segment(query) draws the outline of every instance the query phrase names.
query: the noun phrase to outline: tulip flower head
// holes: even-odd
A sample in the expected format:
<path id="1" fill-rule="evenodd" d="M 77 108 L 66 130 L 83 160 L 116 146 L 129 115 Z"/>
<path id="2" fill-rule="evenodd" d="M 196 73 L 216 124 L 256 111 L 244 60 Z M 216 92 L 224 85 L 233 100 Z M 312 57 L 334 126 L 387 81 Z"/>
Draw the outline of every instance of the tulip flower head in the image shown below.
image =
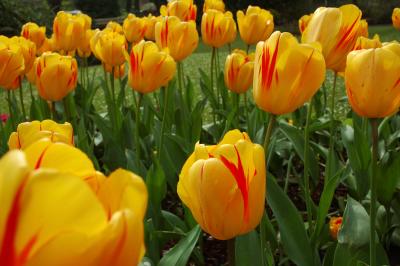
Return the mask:
<path id="1" fill-rule="evenodd" d="M 129 77 L 128 82 L 132 89 L 141 93 L 150 93 L 162 86 L 166 86 L 173 77 L 176 71 L 176 64 L 172 57 L 168 53 L 161 51 L 156 44 L 150 41 L 141 41 L 132 48 L 129 58 Z"/>
<path id="2" fill-rule="evenodd" d="M 393 10 L 392 17 L 392 21 L 393 25 L 396 29 L 400 30 L 400 8 L 394 8 Z"/>
<path id="3" fill-rule="evenodd" d="M 77 82 L 78 69 L 76 59 L 70 56 L 63 56 L 57 53 L 46 52 L 36 59 L 36 86 L 41 97 L 46 100 L 51 101 L 58 101 L 62 99 L 70 92 L 75 89 Z"/>
<path id="4" fill-rule="evenodd" d="M 10 39 L 10 41 L 20 46 L 22 55 L 23 55 L 24 59 L 24 63 L 25 67 L 23 73 L 21 74 L 25 74 L 30 71 L 33 65 L 34 61 L 36 57 L 36 45 L 31 41 L 24 38 L 24 37 L 15 36 Z"/>
<path id="5" fill-rule="evenodd" d="M 299 29 L 300 33 L 303 33 L 308 25 L 311 19 L 313 14 L 312 13 L 308 15 L 304 15 L 299 19 L 298 23 L 299 25 Z"/>
<path id="6" fill-rule="evenodd" d="M 45 40 L 46 36 L 46 28 L 44 27 L 39 27 L 36 23 L 30 22 L 28 22 L 22 26 L 21 36 L 35 43 L 37 51 L 41 46 L 42 46 Z"/>
<path id="7" fill-rule="evenodd" d="M 10 39 L 4 36 L 0 36 L 0 87 L 10 90 L 11 89 L 16 89 L 19 81 L 19 77 L 24 73 L 25 69 L 24 57 L 21 46 Z"/>
<path id="8" fill-rule="evenodd" d="M 193 2 L 193 0 L 173 0 L 168 2 L 167 6 L 163 5 L 161 6 L 160 10 L 160 14 L 163 16 L 175 16 L 184 21 L 192 21 L 196 20 L 197 11 L 197 7 Z"/>
<path id="9" fill-rule="evenodd" d="M 358 36 L 362 36 L 368 38 L 369 36 L 368 26 L 368 22 L 364 19 L 361 19 L 360 23 Z"/>
<path id="10" fill-rule="evenodd" d="M 322 84 L 325 78 L 325 64 L 323 56 L 319 49 L 307 44 L 299 44 L 296 38 L 291 34 L 286 32 L 282 33 L 277 31 L 273 33 L 269 39 L 265 42 L 259 42 L 256 48 L 254 67 L 253 96 L 257 106 L 267 112 L 277 115 L 290 113 L 300 107 L 316 93 Z"/>
<path id="11" fill-rule="evenodd" d="M 233 92 L 238 93 L 243 93 L 247 91 L 251 86 L 253 81 L 254 63 L 254 53 L 247 55 L 244 51 L 240 50 L 234 50 L 227 58 L 225 64 L 224 77 L 227 88 Z"/>
<path id="12" fill-rule="evenodd" d="M 42 121 L 38 121 L 26 122 L 19 124 L 16 132 L 11 133 L 8 143 L 9 149 L 24 149 L 30 145 L 38 140 L 45 138 L 49 139 L 53 142 L 60 142 L 65 143 L 70 145 L 74 145 L 74 138 L 73 129 L 70 123 L 66 122 L 63 124 L 59 124 L 51 120 L 44 120 Z"/>
<path id="13" fill-rule="evenodd" d="M 177 188 L 178 194 L 182 201 L 191 211 L 195 219 L 203 230 L 219 240 L 227 240 L 246 233 L 252 230 L 259 224 L 264 210 L 266 174 L 264 150 L 259 144 L 253 144 L 246 133 L 242 133 L 238 130 L 232 130 L 227 133 L 219 144 L 211 146 L 207 146 L 197 143 L 194 151 L 186 161 L 181 171 Z"/>
<path id="14" fill-rule="evenodd" d="M 163 17 L 161 21 L 156 23 L 155 30 L 155 37 L 157 45 L 162 49 L 166 49 L 171 56 L 177 61 L 181 61 L 190 55 L 197 47 L 199 39 L 198 33 L 196 27 L 195 21 L 184 22 L 186 21 L 180 21 L 178 17 L 170 16 L 168 17 Z"/>
<path id="15" fill-rule="evenodd" d="M 268 11 L 260 8 L 256 6 L 249 6 L 247 9 L 245 14 L 241 10 L 237 12 L 237 19 L 240 35 L 242 39 L 246 44 L 251 45 L 256 44 L 257 42 L 266 40 L 271 34 L 274 28 L 274 23 L 272 14 Z"/>
<path id="16" fill-rule="evenodd" d="M 144 37 L 146 30 L 147 25 L 146 23 L 146 19 L 137 17 L 133 14 L 128 14 L 123 23 L 123 29 L 126 39 L 131 43 L 136 43 L 144 39 Z"/>
<path id="17" fill-rule="evenodd" d="M 347 63 L 345 73 L 345 82 L 346 90 L 351 107 L 360 116 L 371 118 L 381 118 L 389 116 L 398 111 L 400 104 L 400 44 L 396 43 L 389 43 L 380 48 L 367 49 L 354 51 L 349 54 L 347 58 Z"/>
<path id="18" fill-rule="evenodd" d="M 145 37 L 146 41 L 147 40 L 155 41 L 155 26 L 158 21 L 161 21 L 161 17 L 156 17 L 149 14 L 148 16 L 143 18 L 146 24 Z"/>
<path id="19" fill-rule="evenodd" d="M 110 29 L 112 31 L 123 35 L 124 33 L 123 27 L 117 22 L 113 21 L 109 21 L 106 26 L 105 29 Z"/>
<path id="20" fill-rule="evenodd" d="M 89 29 L 85 32 L 84 38 L 78 47 L 78 53 L 79 57 L 84 58 L 86 58 L 90 56 L 92 52 L 91 53 L 90 41 L 93 36 L 95 32 L 93 30 Z"/>
<path id="21" fill-rule="evenodd" d="M 232 42 L 235 40 L 237 32 L 236 25 L 231 12 L 227 12 L 223 13 L 219 11 L 212 9 L 208 9 L 202 16 L 201 26 L 202 38 L 204 43 L 210 46 L 217 48 Z"/>
<path id="22" fill-rule="evenodd" d="M 125 63 L 125 59 L 126 51 L 128 46 L 124 35 L 118 33 L 107 28 L 101 31 L 97 30 L 94 34 L 90 41 L 90 46 L 93 53 L 97 58 L 105 64 L 112 67 L 119 66 Z"/>
<path id="23" fill-rule="evenodd" d="M 352 49 L 354 50 L 369 49 L 374 48 L 378 48 L 382 47 L 381 41 L 380 40 L 379 35 L 376 34 L 372 39 L 371 39 L 361 36 L 358 38 L 354 48 Z"/>
<path id="24" fill-rule="evenodd" d="M 210 9 L 214 9 L 223 12 L 225 12 L 225 5 L 223 1 L 221 0 L 205 0 L 204 2 L 203 9 L 203 13 Z"/>
<path id="25" fill-rule="evenodd" d="M 305 30 L 302 34 L 302 43 L 308 43 L 319 42 L 322 47 L 322 52 L 324 56 L 327 68 L 337 72 L 343 72 L 345 67 L 347 54 L 352 50 L 358 37 L 362 34 L 363 30 L 360 30 L 362 13 L 355 5 L 349 4 L 351 5 L 345 5 L 338 8 L 331 8 L 319 7 L 314 13 Z"/>
<path id="26" fill-rule="evenodd" d="M 53 35 L 51 38 L 45 38 L 45 41 L 44 41 L 42 46 L 37 50 L 37 55 L 40 55 L 44 53 L 45 52 L 52 52 L 56 50 L 55 47 L 55 43 Z"/>
<path id="27" fill-rule="evenodd" d="M 329 224 L 330 234 L 333 239 L 337 240 L 337 238 L 339 231 L 341 227 L 343 218 L 341 217 L 332 217 L 330 220 Z"/>

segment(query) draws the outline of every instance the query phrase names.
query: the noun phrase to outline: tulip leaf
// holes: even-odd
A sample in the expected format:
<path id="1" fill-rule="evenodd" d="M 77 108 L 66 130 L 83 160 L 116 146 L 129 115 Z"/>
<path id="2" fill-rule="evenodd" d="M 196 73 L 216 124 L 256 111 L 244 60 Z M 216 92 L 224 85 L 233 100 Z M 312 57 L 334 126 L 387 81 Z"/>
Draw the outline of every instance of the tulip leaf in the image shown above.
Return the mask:
<path id="1" fill-rule="evenodd" d="M 186 266 L 192 252 L 201 234 L 201 230 L 198 225 L 186 234 L 187 235 L 182 239 L 171 249 L 163 256 L 158 265 L 159 266 L 172 266 L 170 265 L 179 266 Z"/>
<path id="2" fill-rule="evenodd" d="M 348 245 L 344 244 L 337 244 L 336 249 L 334 254 L 334 258 L 332 266 L 350 266 L 369 265 L 369 244 L 365 245 L 361 247 L 352 247 Z M 377 261 L 377 265 L 390 265 L 388 258 L 384 249 L 381 245 L 377 243 L 376 248 L 377 255 L 376 257 Z M 369 232 L 364 232 L 367 233 Z"/>
<path id="3" fill-rule="evenodd" d="M 235 242 L 235 265 L 237 266 L 258 265 L 262 265 L 262 252 L 260 244 L 260 240 L 257 231 L 253 230 L 253 231 L 241 236 L 236 237 Z"/>
<path id="4" fill-rule="evenodd" d="M 312 266 L 316 264 L 310 242 L 305 230 L 304 224 L 298 211 L 287 195 L 283 191 L 276 182 L 274 177 L 268 173 L 267 196 L 267 201 L 273 212 L 278 224 L 283 246 L 287 255 L 295 264 L 303 266 Z"/>

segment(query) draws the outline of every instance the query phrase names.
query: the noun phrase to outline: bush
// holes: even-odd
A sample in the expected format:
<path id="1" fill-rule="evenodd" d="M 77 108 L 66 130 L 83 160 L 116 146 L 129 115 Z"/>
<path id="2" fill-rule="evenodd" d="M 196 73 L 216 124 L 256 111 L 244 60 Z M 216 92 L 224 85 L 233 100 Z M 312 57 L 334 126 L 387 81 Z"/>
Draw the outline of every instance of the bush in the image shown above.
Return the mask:
<path id="1" fill-rule="evenodd" d="M 89 15 L 93 18 L 98 18 L 115 17 L 121 15 L 120 8 L 118 1 L 110 0 L 74 0 L 75 7 L 85 13 Z"/>

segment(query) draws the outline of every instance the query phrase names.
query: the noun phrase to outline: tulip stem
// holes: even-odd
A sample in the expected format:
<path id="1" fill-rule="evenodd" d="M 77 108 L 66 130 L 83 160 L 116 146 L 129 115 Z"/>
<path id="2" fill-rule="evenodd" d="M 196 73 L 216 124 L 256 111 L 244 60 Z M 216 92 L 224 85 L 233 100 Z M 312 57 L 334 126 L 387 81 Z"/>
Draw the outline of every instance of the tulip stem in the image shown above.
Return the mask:
<path id="1" fill-rule="evenodd" d="M 248 111 L 247 92 L 245 92 L 243 93 L 244 97 L 244 101 L 245 115 L 246 122 L 247 128 L 247 133 L 249 130 L 248 124 L 249 116 Z"/>
<path id="2" fill-rule="evenodd" d="M 210 89 L 213 93 L 214 91 L 213 81 L 214 77 L 214 67 L 215 55 L 216 49 L 214 46 L 212 49 L 211 61 L 210 72 Z M 217 90 L 217 98 L 216 96 L 217 104 L 217 109 L 219 105 L 219 95 Z M 214 110 L 213 116 L 214 124 L 215 124 L 216 115 Z"/>
<path id="3" fill-rule="evenodd" d="M 57 121 L 57 119 L 56 106 L 55 101 L 51 101 L 51 112 L 52 120 Z"/>
<path id="4" fill-rule="evenodd" d="M 14 119 L 14 113 L 12 109 L 11 92 L 8 88 L 7 91 L 7 98 L 10 115 L 9 113 L 9 116 L 14 130 L 16 127 L 16 123 Z"/>
<path id="5" fill-rule="evenodd" d="M 371 200 L 370 207 L 370 266 L 376 266 L 376 241 L 375 224 L 376 216 L 377 194 L 376 188 L 377 184 L 377 178 L 378 144 L 378 120 L 373 118 L 370 121 L 371 125 L 372 141 L 372 174 L 370 177 Z"/>
<path id="6" fill-rule="evenodd" d="M 248 54 L 250 49 L 250 45 L 248 44 L 247 43 L 246 54 Z"/>
<path id="7" fill-rule="evenodd" d="M 143 95 L 142 93 L 139 93 L 139 96 L 137 101 L 136 102 L 135 92 L 133 89 L 132 91 L 136 107 L 135 116 L 136 117 L 135 122 L 135 128 L 136 132 L 135 137 L 135 145 L 136 157 L 137 171 L 141 170 L 140 169 L 140 108 Z"/>
<path id="8" fill-rule="evenodd" d="M 23 77 L 19 77 L 19 94 L 21 107 L 23 115 L 23 120 L 27 119 L 26 118 L 26 113 L 24 105 L 23 96 L 22 78 Z"/>
<path id="9" fill-rule="evenodd" d="M 164 93 L 165 99 L 164 97 L 163 115 L 161 129 L 160 137 L 158 154 L 158 158 L 161 159 L 161 154 L 163 146 L 164 135 L 165 129 L 166 124 L 168 107 L 169 97 L 169 93 L 168 84 L 164 89 L 165 91 L 165 95 Z"/>
<path id="10" fill-rule="evenodd" d="M 266 157 L 268 161 L 268 157 L 269 151 L 268 150 L 271 137 L 273 131 L 274 125 L 276 121 L 276 115 L 269 113 L 269 117 L 270 116 L 268 125 L 264 140 L 264 150 L 266 155 Z"/>
<path id="11" fill-rule="evenodd" d="M 334 127 L 334 120 L 335 98 L 336 90 L 337 76 L 337 72 L 334 72 L 333 88 L 332 89 L 330 112 L 330 134 L 329 149 L 327 166 L 328 178 L 331 178 L 331 170 L 332 166 L 331 164 L 332 158 L 330 158 L 334 153 Z"/>
<path id="12" fill-rule="evenodd" d="M 233 238 L 228 240 L 227 241 L 227 246 L 228 264 L 230 266 L 235 266 L 235 238 Z"/>
<path id="13" fill-rule="evenodd" d="M 315 98 L 311 98 L 310 102 L 308 107 L 307 114 L 304 137 L 304 194 L 307 212 L 308 229 L 310 233 L 311 231 L 312 233 L 312 227 L 313 227 L 312 223 L 313 219 L 312 214 L 312 208 L 311 210 L 312 205 L 312 201 L 310 193 L 310 189 L 309 164 L 309 146 L 310 132 L 309 128 L 311 119 L 313 104 L 313 99 Z"/>
<path id="14" fill-rule="evenodd" d="M 64 110 L 65 114 L 65 120 L 69 122 L 71 122 L 71 116 L 67 100 L 68 95 L 65 97 L 64 97 L 62 101 L 63 101 Z"/>

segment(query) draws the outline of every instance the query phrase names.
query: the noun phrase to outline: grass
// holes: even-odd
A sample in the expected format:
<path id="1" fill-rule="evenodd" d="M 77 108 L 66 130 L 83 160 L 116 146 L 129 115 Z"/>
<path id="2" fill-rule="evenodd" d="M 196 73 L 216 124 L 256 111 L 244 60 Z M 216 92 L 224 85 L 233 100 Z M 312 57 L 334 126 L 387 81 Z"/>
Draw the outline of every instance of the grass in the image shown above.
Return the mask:
<path id="1" fill-rule="evenodd" d="M 209 73 L 209 68 L 211 56 L 211 48 L 200 41 L 199 45 L 195 52 L 183 62 L 184 66 L 184 74 L 192 80 L 196 88 L 200 93 L 200 76 L 199 69 L 201 69 L 207 73 Z M 391 25 L 378 25 L 376 26 L 370 26 L 369 30 L 371 38 L 375 34 L 379 34 L 382 42 L 400 39 L 400 33 L 395 30 Z M 100 112 L 105 111 L 105 102 L 101 88 L 99 89 L 95 98 L 95 106 Z M 229 47 L 223 47 L 218 50 L 219 60 L 219 66 L 220 70 L 223 70 L 225 59 L 229 52 Z M 98 86 L 103 78 L 103 71 L 100 66 L 92 66 L 89 71 L 90 75 L 96 74 L 96 79 Z M 8 113 L 8 106 L 6 100 L 6 94 L 4 90 L 0 90 L 0 113 Z M 338 79 L 337 99 L 342 98 L 345 94 L 342 77 Z M 246 45 L 238 37 L 235 42 L 231 44 L 232 49 L 240 48 L 241 49 L 246 49 Z M 24 83 L 24 99 L 25 105 L 29 106 L 30 102 L 30 98 L 28 88 L 28 84 Z M 329 92 L 331 90 L 333 75 L 329 71 L 327 75 L 326 86 Z M 345 113 L 348 107 L 344 106 L 338 113 Z M 251 46 L 250 51 L 254 51 L 255 47 Z M 129 93 L 127 97 L 132 97 Z M 17 90 L 15 93 L 19 93 Z"/>

